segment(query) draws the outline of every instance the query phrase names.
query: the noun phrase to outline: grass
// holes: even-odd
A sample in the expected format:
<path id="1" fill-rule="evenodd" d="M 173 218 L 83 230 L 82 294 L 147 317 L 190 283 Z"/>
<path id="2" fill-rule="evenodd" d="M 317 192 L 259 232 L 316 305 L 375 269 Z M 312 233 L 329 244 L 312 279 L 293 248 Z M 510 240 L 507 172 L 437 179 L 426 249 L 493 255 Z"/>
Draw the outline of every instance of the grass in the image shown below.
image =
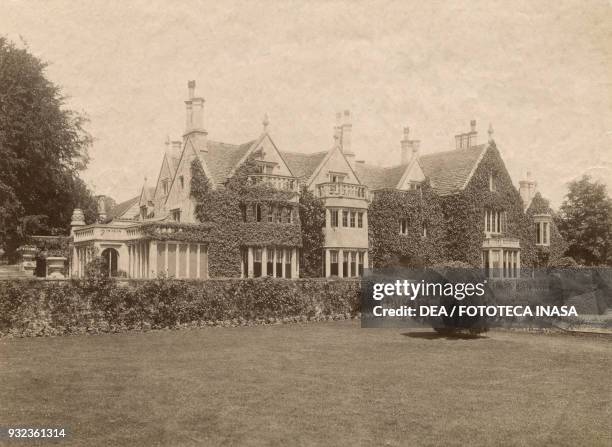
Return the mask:
<path id="1" fill-rule="evenodd" d="M 354 446 L 523 445 L 611 445 L 612 345 L 609 338 L 493 332 L 480 339 L 451 339 L 407 333 L 396 329 L 362 329 L 353 321 L 309 324 L 185 330 L 112 335 L 0 340 L 0 426 L 68 427 L 71 436 L 57 445 L 151 446 L 160 445 L 264 445 L 287 446 L 314 445 Z"/>

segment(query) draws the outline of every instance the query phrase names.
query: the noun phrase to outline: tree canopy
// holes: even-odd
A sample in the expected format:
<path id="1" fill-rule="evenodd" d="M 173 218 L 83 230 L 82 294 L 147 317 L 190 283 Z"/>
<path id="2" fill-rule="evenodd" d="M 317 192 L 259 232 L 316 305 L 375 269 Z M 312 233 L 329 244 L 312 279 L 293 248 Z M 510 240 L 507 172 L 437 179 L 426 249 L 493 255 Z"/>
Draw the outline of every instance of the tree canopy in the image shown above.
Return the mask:
<path id="1" fill-rule="evenodd" d="M 612 202 L 606 191 L 606 187 L 603 183 L 596 181 L 585 175 L 581 179 L 570 182 L 567 195 L 560 208 L 558 224 L 559 230 L 568 243 L 567 255 L 575 259 L 578 263 L 588 265 L 602 265 L 610 263 L 612 255 L 611 247 L 612 237 L 611 229 L 612 215 Z"/>
<path id="2" fill-rule="evenodd" d="M 59 87 L 47 79 L 45 71 L 47 64 L 30 53 L 27 48 L 20 48 L 5 38 L 0 37 L 0 244 L 10 253 L 30 234 L 59 234 L 68 232 L 73 207 L 83 208 L 88 223 L 96 219 L 96 201 L 78 174 L 88 163 L 88 149 L 92 140 L 83 127 L 86 120 L 82 115 L 65 107 L 65 99 Z"/>

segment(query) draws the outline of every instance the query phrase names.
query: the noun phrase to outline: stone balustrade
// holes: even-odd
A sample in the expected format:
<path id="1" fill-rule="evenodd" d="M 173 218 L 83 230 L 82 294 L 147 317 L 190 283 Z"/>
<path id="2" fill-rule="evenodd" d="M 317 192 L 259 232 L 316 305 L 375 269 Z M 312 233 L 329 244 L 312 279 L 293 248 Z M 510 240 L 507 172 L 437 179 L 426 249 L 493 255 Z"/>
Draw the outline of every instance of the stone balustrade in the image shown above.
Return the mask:
<path id="1" fill-rule="evenodd" d="M 298 180 L 296 178 L 292 177 L 283 176 L 267 174 L 253 174 L 249 175 L 249 179 L 255 184 L 262 183 L 267 183 L 280 190 L 298 192 L 299 190 Z"/>
<path id="2" fill-rule="evenodd" d="M 323 198 L 332 197 L 342 197 L 368 200 L 368 190 L 366 186 L 356 184 L 340 183 L 328 182 L 328 183 L 317 184 L 317 190 L 319 197 Z"/>

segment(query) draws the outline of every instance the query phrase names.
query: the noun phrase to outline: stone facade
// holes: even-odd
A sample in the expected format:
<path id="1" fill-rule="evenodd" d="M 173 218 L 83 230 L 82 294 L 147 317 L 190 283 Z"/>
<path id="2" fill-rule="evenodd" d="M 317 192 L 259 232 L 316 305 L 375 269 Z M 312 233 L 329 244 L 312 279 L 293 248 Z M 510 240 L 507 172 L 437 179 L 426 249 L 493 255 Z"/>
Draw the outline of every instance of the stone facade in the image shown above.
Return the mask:
<path id="1" fill-rule="evenodd" d="M 189 81 L 186 105 L 186 127 L 182 140 L 166 142 L 158 176 L 154 184 L 142 186 L 140 195 L 108 211 L 110 222 L 84 226 L 80 212 L 75 210 L 72 231 L 74 238 L 71 272 L 73 276 L 83 276 L 86 264 L 96 255 L 103 255 L 111 265 L 111 273 L 137 278 L 151 278 L 161 274 L 181 278 L 208 278 L 207 241 L 180 242 L 170 236 L 158 241 L 140 231 L 142 224 L 154 222 L 162 226 L 166 223 L 197 224 L 194 199 L 190 196 L 191 166 L 193 159 L 199 159 L 212 188 L 221 188 L 250 156 L 256 160 L 259 171 L 250 176 L 251 181 L 268 183 L 281 190 L 295 192 L 294 201 L 298 201 L 300 188 L 307 188 L 323 201 L 325 208 L 323 270 L 326 276 L 352 277 L 360 275 L 370 265 L 369 248 L 368 208 L 373 196 L 380 190 L 418 191 L 424 181 L 428 181 L 439 196 L 451 196 L 465 190 L 493 142 L 491 127 L 488 143 L 478 145 L 475 121 L 470 122 L 470 131 L 457 136 L 455 150 L 420 155 L 420 141 L 411 139 L 406 127 L 401 142 L 402 157 L 401 164 L 390 167 L 373 166 L 356 159 L 352 147 L 352 126 L 350 112 L 338 113 L 333 142 L 328 150 L 308 154 L 282 151 L 275 144 L 268 130 L 269 124 L 267 117 L 263 120 L 263 130 L 259 137 L 242 144 L 228 144 L 209 139 L 203 118 L 204 99 L 195 96 L 195 82 Z M 266 276 L 299 277 L 299 247 L 269 247 L 245 246 L 242 252 L 241 269 L 243 277 Z M 503 215 L 496 212 L 486 216 L 482 230 L 486 236 L 482 248 L 482 266 L 503 265 L 512 269 L 521 268 L 521 244 L 519 240 L 500 237 Z M 521 184 L 520 194 L 526 202 L 535 194 L 535 184 L 530 180 Z M 248 210 L 255 215 L 254 222 L 267 219 L 262 210 Z"/>

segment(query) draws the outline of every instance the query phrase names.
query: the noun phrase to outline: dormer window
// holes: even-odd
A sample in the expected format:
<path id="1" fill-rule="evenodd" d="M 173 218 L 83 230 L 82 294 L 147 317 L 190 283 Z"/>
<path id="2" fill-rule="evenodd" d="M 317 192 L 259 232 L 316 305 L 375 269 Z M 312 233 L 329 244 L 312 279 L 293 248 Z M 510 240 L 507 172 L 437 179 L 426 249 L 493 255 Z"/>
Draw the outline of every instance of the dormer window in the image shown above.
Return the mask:
<path id="1" fill-rule="evenodd" d="M 171 210 L 171 217 L 174 222 L 180 223 L 181 219 L 181 210 L 179 209 L 173 209 L 175 210 Z"/>
<path id="2" fill-rule="evenodd" d="M 489 191 L 494 192 L 496 191 L 496 186 L 495 177 L 493 173 L 489 173 Z"/>
<path id="3" fill-rule="evenodd" d="M 166 195 L 168 194 L 169 185 L 168 180 L 169 179 L 164 179 L 162 182 L 162 186 L 163 194 Z"/>
<path id="4" fill-rule="evenodd" d="M 330 172 L 329 174 L 330 182 L 335 183 L 343 183 L 346 176 L 345 174 L 340 173 Z"/>
<path id="5" fill-rule="evenodd" d="M 410 183 L 410 190 L 420 191 L 421 189 L 421 184 L 420 182 L 412 181 Z"/>
<path id="6" fill-rule="evenodd" d="M 536 245 L 543 246 L 550 246 L 550 234 L 551 220 L 550 216 L 546 215 L 541 215 L 539 216 L 534 216 L 535 221 L 536 237 Z"/>
<path id="7" fill-rule="evenodd" d="M 142 205 L 141 207 L 140 205 L 140 216 L 143 220 L 147 218 L 147 207 L 146 205 Z"/>
<path id="8" fill-rule="evenodd" d="M 179 176 L 179 181 L 180 189 L 183 190 L 184 188 L 184 178 L 183 176 Z"/>

